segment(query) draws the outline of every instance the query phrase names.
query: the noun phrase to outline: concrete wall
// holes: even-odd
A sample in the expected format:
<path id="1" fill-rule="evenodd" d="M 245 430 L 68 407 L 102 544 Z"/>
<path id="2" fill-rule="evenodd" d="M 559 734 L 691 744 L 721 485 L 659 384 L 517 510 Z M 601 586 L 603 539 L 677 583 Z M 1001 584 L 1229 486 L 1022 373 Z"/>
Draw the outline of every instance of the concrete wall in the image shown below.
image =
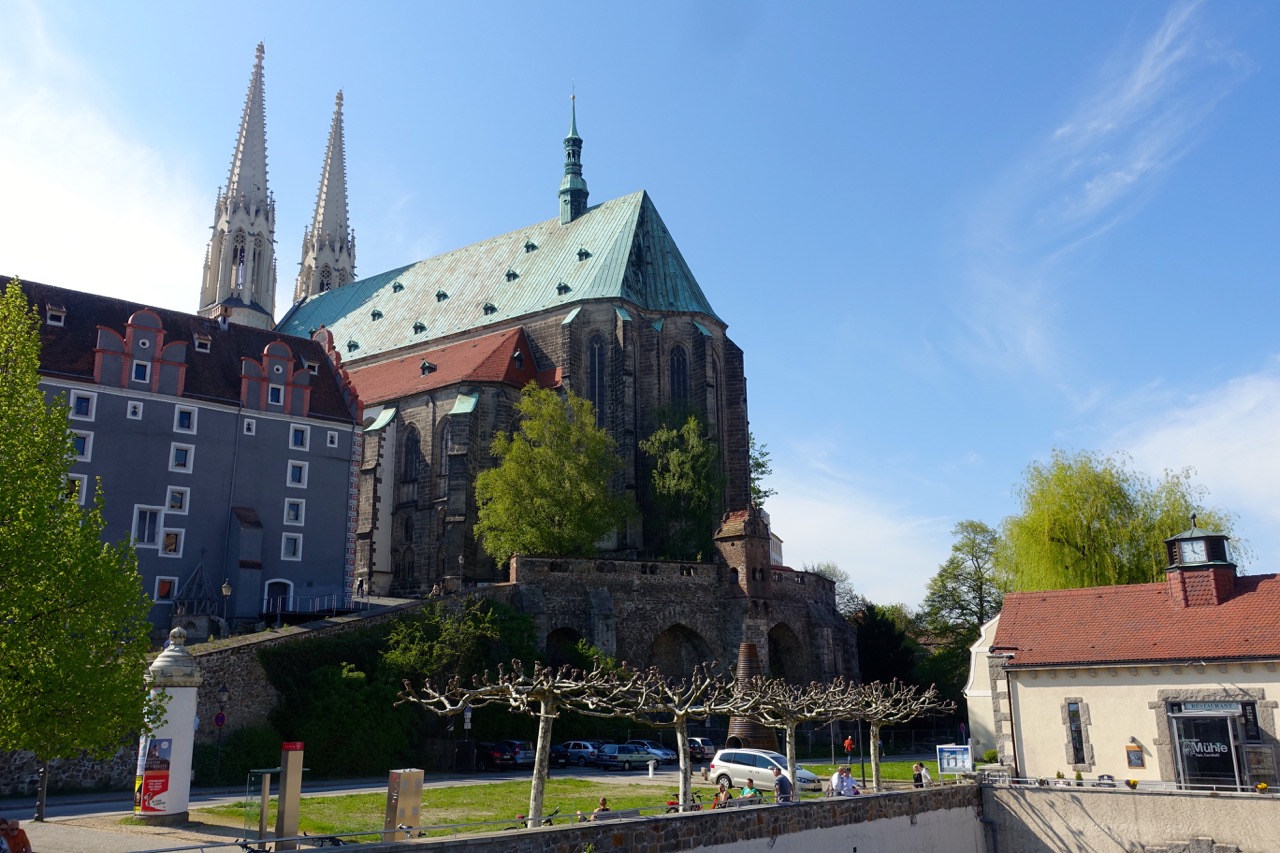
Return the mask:
<path id="1" fill-rule="evenodd" d="M 1280 798 L 1270 795 L 1131 791 L 1127 789 L 1015 787 L 982 789 L 982 810 L 987 818 L 994 820 L 998 848 L 1007 853 L 1042 853 L 1046 851 L 1072 851 L 1076 853 L 1130 853 L 1168 849 L 1198 838 L 1211 838 L 1226 850 L 1236 847 L 1243 853 L 1272 853 L 1280 848 Z"/>

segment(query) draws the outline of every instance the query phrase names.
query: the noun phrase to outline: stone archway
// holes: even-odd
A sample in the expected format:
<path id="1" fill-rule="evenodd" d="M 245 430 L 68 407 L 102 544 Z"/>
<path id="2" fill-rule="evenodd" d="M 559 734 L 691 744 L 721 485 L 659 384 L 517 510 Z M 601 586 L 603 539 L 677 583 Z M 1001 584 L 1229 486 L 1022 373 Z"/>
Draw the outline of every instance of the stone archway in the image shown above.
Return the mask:
<path id="1" fill-rule="evenodd" d="M 768 674 L 772 677 L 781 678 L 790 683 L 803 684 L 813 680 L 811 661 L 812 656 L 791 628 L 785 623 L 778 623 L 768 632 Z"/>
<path id="2" fill-rule="evenodd" d="M 583 635 L 575 629 L 568 627 L 560 627 L 548 633 L 546 640 L 546 660 L 548 665 L 553 667 L 566 665 L 583 666 L 583 656 L 577 649 L 578 643 L 583 639 Z"/>
<path id="3" fill-rule="evenodd" d="M 691 628 L 678 623 L 668 627 L 655 638 L 650 648 L 649 663 L 668 676 L 682 677 L 690 675 L 697 664 L 710 662 L 714 657 L 711 645 L 699 634 Z"/>

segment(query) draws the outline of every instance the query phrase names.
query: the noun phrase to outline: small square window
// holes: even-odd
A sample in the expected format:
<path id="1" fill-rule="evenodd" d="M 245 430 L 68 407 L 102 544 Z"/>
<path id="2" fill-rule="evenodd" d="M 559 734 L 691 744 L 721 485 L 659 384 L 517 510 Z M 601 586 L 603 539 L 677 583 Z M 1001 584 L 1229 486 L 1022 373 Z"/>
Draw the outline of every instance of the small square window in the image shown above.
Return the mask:
<path id="1" fill-rule="evenodd" d="M 81 392 L 72 392 L 70 406 L 70 418 L 78 420 L 93 420 L 95 416 L 96 402 L 96 394 Z"/>
<path id="2" fill-rule="evenodd" d="M 65 311 L 49 308 L 47 311 L 46 318 L 48 325 L 55 326 L 63 326 L 65 321 Z"/>
<path id="3" fill-rule="evenodd" d="M 88 479 L 86 475 L 68 474 L 66 480 L 66 488 L 68 497 L 82 505 L 85 503 L 86 496 L 88 488 Z"/>
<path id="4" fill-rule="evenodd" d="M 153 598 L 156 603 L 172 603 L 176 597 L 178 585 L 178 578 L 161 576 L 156 579 L 154 595 Z"/>
<path id="5" fill-rule="evenodd" d="M 161 557 L 181 558 L 182 554 L 185 535 L 185 531 L 180 529 L 167 529 L 163 531 L 160 552 Z"/>
<path id="6" fill-rule="evenodd" d="M 132 536 L 135 546 L 155 548 L 159 543 L 159 526 L 161 510 L 157 507 L 136 506 Z"/>
<path id="7" fill-rule="evenodd" d="M 298 488 L 305 488 L 307 485 L 308 469 L 308 463 L 295 461 L 290 461 L 288 465 L 287 486 Z"/>
<path id="8" fill-rule="evenodd" d="M 127 418 L 137 420 L 142 419 L 143 413 L 143 403 L 139 401 L 129 401 L 127 408 Z"/>
<path id="9" fill-rule="evenodd" d="M 268 403 L 272 405 L 282 405 L 284 396 L 284 390 L 283 386 L 277 385 L 270 385 L 268 391 Z"/>
<path id="10" fill-rule="evenodd" d="M 301 525 L 305 523 L 305 500 L 299 499 L 286 499 L 285 504 L 284 524 L 289 525 Z"/>
<path id="11" fill-rule="evenodd" d="M 169 486 L 167 496 L 165 510 L 167 513 L 184 515 L 188 514 L 188 508 L 190 495 L 190 491 L 187 487 Z"/>
<path id="12" fill-rule="evenodd" d="M 327 431 L 326 440 L 327 447 L 334 448 L 338 446 L 338 431 Z"/>
<path id="13" fill-rule="evenodd" d="M 185 444 L 173 443 L 171 447 L 170 463 L 169 470 L 175 472 L 190 473 L 194 463 L 194 446 Z"/>
<path id="14" fill-rule="evenodd" d="M 92 455 L 93 432 L 72 431 L 75 459 L 78 461 L 91 461 Z"/>
<path id="15" fill-rule="evenodd" d="M 191 407 L 177 406 L 175 409 L 175 415 L 173 428 L 175 432 L 194 433 L 197 431 L 197 410 Z"/>
<path id="16" fill-rule="evenodd" d="M 134 361 L 132 369 L 132 379 L 136 382 L 149 382 L 151 366 L 150 362 L 138 361 Z"/>
<path id="17" fill-rule="evenodd" d="M 207 336 L 196 334 L 194 338 L 194 344 L 196 352 L 205 353 L 209 353 L 211 350 L 211 338 Z"/>
<path id="18" fill-rule="evenodd" d="M 310 361 L 303 361 L 304 367 L 308 372 L 314 375 L 318 375 L 318 363 Z"/>
<path id="19" fill-rule="evenodd" d="M 243 427 L 243 433 L 250 436 L 255 435 L 256 427 L 256 421 L 253 419 L 245 419 Z"/>
<path id="20" fill-rule="evenodd" d="M 303 538 L 301 534 L 285 533 L 282 538 L 282 542 L 281 559 L 294 561 L 301 560 Z"/>
<path id="21" fill-rule="evenodd" d="M 290 448 L 305 451 L 309 449 L 309 426 L 292 425 L 290 428 Z"/>

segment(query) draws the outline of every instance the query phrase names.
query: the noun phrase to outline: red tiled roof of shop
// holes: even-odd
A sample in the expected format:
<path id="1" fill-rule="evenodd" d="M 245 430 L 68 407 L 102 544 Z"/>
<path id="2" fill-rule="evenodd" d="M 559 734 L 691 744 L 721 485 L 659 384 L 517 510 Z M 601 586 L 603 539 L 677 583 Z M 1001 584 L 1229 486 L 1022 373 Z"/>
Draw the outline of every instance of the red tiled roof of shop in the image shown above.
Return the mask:
<path id="1" fill-rule="evenodd" d="M 418 393 L 465 382 L 483 382 L 504 383 L 519 388 L 531 381 L 543 379 L 547 371 L 538 372 L 526 335 L 521 327 L 447 345 L 421 349 L 397 359 L 352 368 L 348 371 L 363 403 L 372 405 Z"/>
<path id="2" fill-rule="evenodd" d="M 1175 603 L 1169 582 L 1006 594 L 993 646 L 1012 655 L 1008 667 L 1078 664 L 1135 664 L 1250 659 L 1280 659 L 1280 574 L 1236 576 L 1234 593 L 1219 605 L 1181 607 Z"/>

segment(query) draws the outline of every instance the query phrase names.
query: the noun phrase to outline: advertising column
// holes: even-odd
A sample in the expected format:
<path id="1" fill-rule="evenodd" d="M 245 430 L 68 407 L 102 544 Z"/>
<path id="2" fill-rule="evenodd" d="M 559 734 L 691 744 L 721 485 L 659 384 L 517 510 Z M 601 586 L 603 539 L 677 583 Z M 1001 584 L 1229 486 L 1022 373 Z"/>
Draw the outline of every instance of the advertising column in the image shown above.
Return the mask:
<path id="1" fill-rule="evenodd" d="M 146 679 L 152 694 L 167 694 L 164 724 L 140 738 L 135 783 L 134 813 L 147 821 L 161 824 L 186 823 L 190 791 L 190 778 L 198 689 L 203 677 L 195 660 L 185 648 L 186 631 L 175 627 L 170 633 L 169 644 L 149 668 Z"/>

